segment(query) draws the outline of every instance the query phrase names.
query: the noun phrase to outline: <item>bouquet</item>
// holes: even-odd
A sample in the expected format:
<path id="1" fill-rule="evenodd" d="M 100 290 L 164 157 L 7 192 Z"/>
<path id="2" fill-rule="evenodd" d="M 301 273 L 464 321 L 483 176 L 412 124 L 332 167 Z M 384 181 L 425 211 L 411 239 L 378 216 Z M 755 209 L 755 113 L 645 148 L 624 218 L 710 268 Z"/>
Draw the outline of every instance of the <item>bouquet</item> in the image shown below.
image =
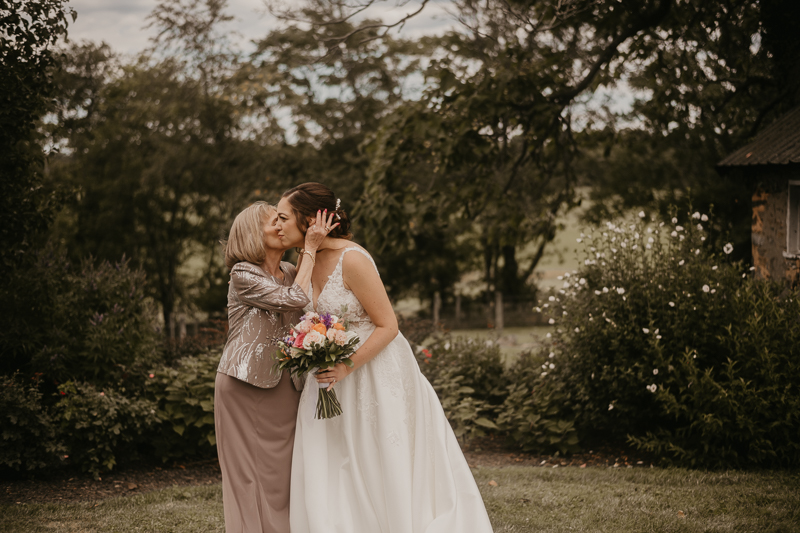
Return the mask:
<path id="1" fill-rule="evenodd" d="M 355 347 L 359 340 L 358 334 L 348 330 L 349 324 L 335 315 L 310 312 L 302 316 L 300 322 L 291 328 L 290 335 L 277 341 L 281 353 L 278 357 L 278 366 L 281 370 L 288 369 L 292 374 L 297 375 L 333 367 L 340 362 L 352 367 L 354 363 L 349 357 L 355 352 Z M 319 383 L 318 398 L 315 418 L 320 419 L 332 418 L 341 414 L 342 410 L 334 389 L 326 390 L 330 384 Z"/>

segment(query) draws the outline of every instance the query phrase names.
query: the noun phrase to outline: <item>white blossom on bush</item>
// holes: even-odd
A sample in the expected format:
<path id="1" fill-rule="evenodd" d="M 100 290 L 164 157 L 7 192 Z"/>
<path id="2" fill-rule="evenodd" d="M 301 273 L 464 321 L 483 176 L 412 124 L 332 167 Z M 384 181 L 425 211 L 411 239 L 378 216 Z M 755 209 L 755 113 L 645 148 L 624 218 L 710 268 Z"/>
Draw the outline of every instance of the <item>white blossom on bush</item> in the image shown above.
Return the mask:
<path id="1" fill-rule="evenodd" d="M 725 254 L 729 254 L 732 253 L 733 249 L 733 245 L 730 243 L 728 243 L 724 245 L 723 250 Z"/>

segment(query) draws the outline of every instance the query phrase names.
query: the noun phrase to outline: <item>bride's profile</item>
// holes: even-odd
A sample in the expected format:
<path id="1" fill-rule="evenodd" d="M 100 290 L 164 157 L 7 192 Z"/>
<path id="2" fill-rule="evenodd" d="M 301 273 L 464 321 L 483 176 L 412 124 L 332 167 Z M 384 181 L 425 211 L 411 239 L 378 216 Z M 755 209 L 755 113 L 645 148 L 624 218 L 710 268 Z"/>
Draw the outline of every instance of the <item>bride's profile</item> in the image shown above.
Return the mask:
<path id="1" fill-rule="evenodd" d="M 311 301 L 305 310 L 342 316 L 361 340 L 353 357 L 353 368 L 340 364 L 328 371 L 308 376 L 298 412 L 291 479 L 290 524 L 292 533 L 377 533 L 381 532 L 436 533 L 481 533 L 493 531 L 480 492 L 433 388 L 422 374 L 409 344 L 398 330 L 397 321 L 374 261 L 366 250 L 351 241 L 350 219 L 333 192 L 321 183 L 304 183 L 285 192 L 278 205 L 279 233 L 285 246 L 302 246 L 306 230 L 320 212 L 334 213 L 339 226 L 332 229 L 317 250 L 311 281 Z M 344 412 L 333 419 L 314 419 L 318 382 L 334 387 Z"/>

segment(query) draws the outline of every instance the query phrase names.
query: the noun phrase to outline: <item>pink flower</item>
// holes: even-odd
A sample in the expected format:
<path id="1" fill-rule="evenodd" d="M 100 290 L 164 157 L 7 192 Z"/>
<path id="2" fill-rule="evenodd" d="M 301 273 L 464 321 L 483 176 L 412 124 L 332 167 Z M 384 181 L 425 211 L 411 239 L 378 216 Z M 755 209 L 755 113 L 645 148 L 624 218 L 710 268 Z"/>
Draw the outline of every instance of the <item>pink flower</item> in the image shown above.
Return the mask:
<path id="1" fill-rule="evenodd" d="M 311 349 L 315 345 L 323 345 L 325 341 L 326 336 L 315 330 L 311 330 L 308 334 L 305 335 L 301 346 L 305 349 Z"/>
<path id="2" fill-rule="evenodd" d="M 294 347 L 298 348 L 302 348 L 303 346 L 303 342 L 306 336 L 306 333 L 300 333 L 296 338 L 295 340 Z"/>
<path id="3" fill-rule="evenodd" d="M 150 375 L 149 373 L 149 378 L 154 378 L 155 376 L 152 372 Z"/>
<path id="4" fill-rule="evenodd" d="M 332 342 L 340 346 L 346 345 L 348 339 L 346 332 L 338 329 L 331 328 L 327 333 L 327 338 Z"/>
<path id="5" fill-rule="evenodd" d="M 314 325 L 311 320 L 304 320 L 299 323 L 295 326 L 295 330 L 301 334 L 305 334 L 311 331 Z"/>

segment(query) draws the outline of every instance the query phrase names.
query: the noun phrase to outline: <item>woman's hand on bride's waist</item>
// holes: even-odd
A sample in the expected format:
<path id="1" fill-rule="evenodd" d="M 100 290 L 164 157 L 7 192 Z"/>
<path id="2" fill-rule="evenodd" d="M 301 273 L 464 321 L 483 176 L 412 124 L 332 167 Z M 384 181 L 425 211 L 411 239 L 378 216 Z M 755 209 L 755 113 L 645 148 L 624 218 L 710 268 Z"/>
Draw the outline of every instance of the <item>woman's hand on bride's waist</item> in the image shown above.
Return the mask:
<path id="1" fill-rule="evenodd" d="M 327 390 L 330 390 L 334 384 L 341 381 L 349 375 L 354 369 L 343 363 L 338 363 L 332 368 L 318 371 L 315 376 L 319 383 L 329 383 Z"/>

